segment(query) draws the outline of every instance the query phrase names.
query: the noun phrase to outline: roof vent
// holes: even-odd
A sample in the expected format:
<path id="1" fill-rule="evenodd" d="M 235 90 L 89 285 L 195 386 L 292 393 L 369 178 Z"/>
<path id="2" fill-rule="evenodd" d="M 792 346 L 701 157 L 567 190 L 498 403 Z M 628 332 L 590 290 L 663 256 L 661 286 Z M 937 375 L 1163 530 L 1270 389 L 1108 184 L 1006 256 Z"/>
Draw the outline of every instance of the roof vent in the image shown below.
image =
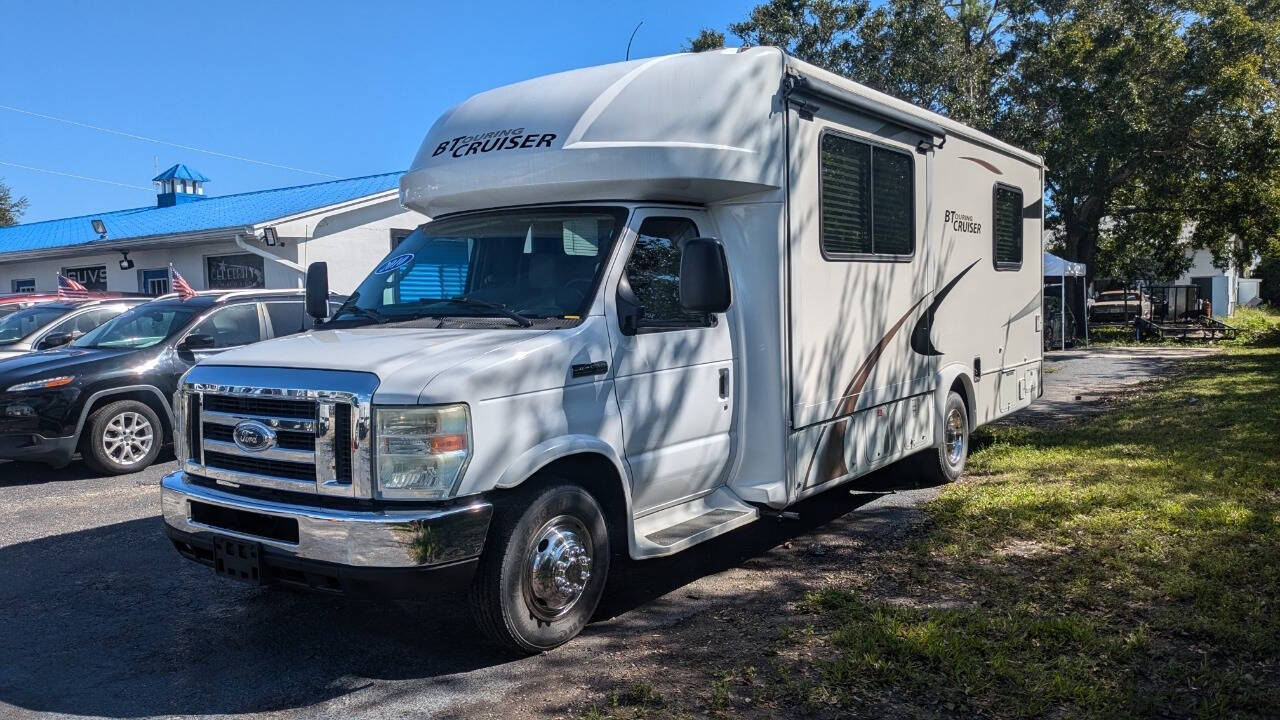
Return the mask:
<path id="1" fill-rule="evenodd" d="M 153 180 L 157 187 L 157 207 L 167 207 L 204 198 L 203 183 L 210 181 L 207 177 L 183 164 L 176 164 L 157 176 Z"/>

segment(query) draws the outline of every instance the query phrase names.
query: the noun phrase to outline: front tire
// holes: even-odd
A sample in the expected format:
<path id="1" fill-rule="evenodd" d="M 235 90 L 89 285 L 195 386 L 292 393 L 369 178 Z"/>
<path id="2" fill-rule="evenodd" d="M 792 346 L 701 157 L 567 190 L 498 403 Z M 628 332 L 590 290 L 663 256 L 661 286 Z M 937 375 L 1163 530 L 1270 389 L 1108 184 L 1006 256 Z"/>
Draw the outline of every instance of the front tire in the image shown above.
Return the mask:
<path id="1" fill-rule="evenodd" d="M 158 415 L 146 404 L 133 400 L 121 400 L 104 405 L 90 415 L 82 432 L 81 451 L 85 462 L 96 472 L 108 475 L 118 475 L 140 471 L 153 463 L 159 454 L 163 441 L 163 429 Z"/>
<path id="2" fill-rule="evenodd" d="M 471 588 L 471 605 L 478 625 L 488 637 L 511 651 L 533 655 L 560 646 L 577 635 L 588 623 L 598 604 L 609 568 L 610 549 L 608 528 L 601 507 L 592 495 L 577 485 L 564 483 L 525 492 L 517 491 L 497 502 L 486 548 L 480 559 Z"/>

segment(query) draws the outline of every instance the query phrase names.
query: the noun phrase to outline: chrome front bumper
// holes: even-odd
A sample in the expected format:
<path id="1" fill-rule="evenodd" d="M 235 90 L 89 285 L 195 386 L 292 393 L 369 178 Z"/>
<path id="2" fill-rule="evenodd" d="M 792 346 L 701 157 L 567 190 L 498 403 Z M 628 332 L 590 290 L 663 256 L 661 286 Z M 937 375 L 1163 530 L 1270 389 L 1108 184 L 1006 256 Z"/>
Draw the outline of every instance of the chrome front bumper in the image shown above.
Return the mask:
<path id="1" fill-rule="evenodd" d="M 407 510 L 346 510 L 284 503 L 248 497 L 190 482 L 187 472 L 177 471 L 162 478 L 162 513 L 168 526 L 181 533 L 198 537 L 230 537 L 261 543 L 265 554 L 293 559 L 361 568 L 426 568 L 477 558 L 482 551 L 493 507 L 485 501 L 443 508 Z M 297 541 L 291 542 L 252 534 L 193 520 L 192 503 L 262 516 L 297 522 Z"/>

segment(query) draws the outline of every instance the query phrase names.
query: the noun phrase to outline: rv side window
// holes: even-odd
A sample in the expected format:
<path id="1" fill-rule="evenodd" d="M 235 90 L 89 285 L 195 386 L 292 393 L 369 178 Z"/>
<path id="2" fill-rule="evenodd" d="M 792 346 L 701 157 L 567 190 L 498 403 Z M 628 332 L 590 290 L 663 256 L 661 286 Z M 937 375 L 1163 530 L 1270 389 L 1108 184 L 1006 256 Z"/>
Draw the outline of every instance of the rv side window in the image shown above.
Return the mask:
<path id="1" fill-rule="evenodd" d="M 1021 268 L 1023 251 L 1023 198 L 1021 190 L 1003 185 L 996 185 L 994 192 L 993 235 L 994 248 L 993 253 L 996 270 L 1017 270 Z"/>
<path id="2" fill-rule="evenodd" d="M 696 224 L 688 218 L 672 217 L 651 217 L 644 220 L 640 227 L 635 245 L 628 260 L 625 272 L 633 292 L 644 309 L 643 320 L 649 328 L 670 328 L 703 327 L 710 324 L 709 314 L 688 312 L 679 305 L 679 279 L 682 242 L 700 236 Z"/>
<path id="3" fill-rule="evenodd" d="M 821 178 L 820 182 L 821 248 L 827 260 L 907 260 L 914 253 L 914 207 L 913 160 L 910 155 L 828 132 L 821 137 Z"/>

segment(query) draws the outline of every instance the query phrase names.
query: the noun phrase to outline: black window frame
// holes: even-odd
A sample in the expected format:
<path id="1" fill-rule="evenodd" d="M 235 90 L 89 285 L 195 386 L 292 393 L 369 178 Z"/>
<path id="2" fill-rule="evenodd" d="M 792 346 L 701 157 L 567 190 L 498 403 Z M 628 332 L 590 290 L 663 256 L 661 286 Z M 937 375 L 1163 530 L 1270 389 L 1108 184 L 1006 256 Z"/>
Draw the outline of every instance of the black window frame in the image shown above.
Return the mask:
<path id="1" fill-rule="evenodd" d="M 702 319 L 690 318 L 686 319 L 656 320 L 642 317 L 638 319 L 642 324 L 636 328 L 636 335 L 717 327 L 718 321 L 714 313 L 701 313 Z M 643 216 L 635 227 L 635 239 L 622 266 L 622 276 L 630 286 L 629 264 L 641 237 L 641 229 L 649 220 L 679 220 L 689 222 L 694 228 L 694 237 L 702 237 L 702 231 L 697 220 L 690 216 L 681 214 L 677 211 L 667 212 L 663 210 L 663 214 L 654 213 Z"/>
<path id="2" fill-rule="evenodd" d="M 993 184 L 992 197 L 992 256 L 994 269 L 999 272 L 1015 272 L 1021 270 L 1025 260 L 1025 217 L 1023 216 L 1025 195 L 1020 187 L 1005 183 L 997 182 Z M 1017 262 L 1001 261 L 999 257 L 998 238 L 998 229 L 997 224 L 1000 218 L 997 208 L 998 196 L 1001 190 L 1017 193 L 1018 200 L 1017 205 L 1019 209 L 1017 226 L 1019 239 L 1019 258 Z"/>
<path id="3" fill-rule="evenodd" d="M 818 135 L 818 159 L 819 249 L 824 260 L 830 262 L 888 262 L 909 263 L 914 259 L 918 245 L 918 239 L 915 207 L 916 197 L 916 176 L 915 157 L 911 152 L 863 137 L 825 127 Z M 823 200 L 822 144 L 828 135 L 834 136 L 868 146 L 870 150 L 870 165 L 868 175 L 871 186 L 869 192 L 869 212 L 868 225 L 871 235 L 872 253 L 841 253 L 828 251 L 824 235 L 823 219 L 825 210 Z M 875 154 L 882 151 L 906 156 L 908 160 L 910 192 L 910 204 L 909 209 L 911 252 L 906 254 L 875 253 L 875 220 L 874 216 L 875 196 Z"/>

